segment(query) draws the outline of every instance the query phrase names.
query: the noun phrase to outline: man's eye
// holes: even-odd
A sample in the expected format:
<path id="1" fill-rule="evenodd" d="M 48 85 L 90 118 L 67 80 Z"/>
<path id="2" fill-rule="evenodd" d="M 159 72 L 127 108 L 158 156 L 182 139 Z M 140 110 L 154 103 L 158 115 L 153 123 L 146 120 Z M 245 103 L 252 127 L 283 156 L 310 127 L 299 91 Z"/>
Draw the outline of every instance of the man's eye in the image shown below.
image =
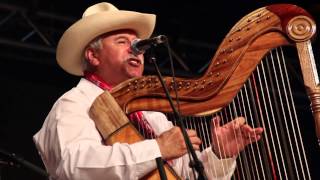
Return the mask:
<path id="1" fill-rule="evenodd" d="M 120 44 L 126 44 L 130 42 L 126 40 L 125 40 L 118 40 L 117 43 Z"/>

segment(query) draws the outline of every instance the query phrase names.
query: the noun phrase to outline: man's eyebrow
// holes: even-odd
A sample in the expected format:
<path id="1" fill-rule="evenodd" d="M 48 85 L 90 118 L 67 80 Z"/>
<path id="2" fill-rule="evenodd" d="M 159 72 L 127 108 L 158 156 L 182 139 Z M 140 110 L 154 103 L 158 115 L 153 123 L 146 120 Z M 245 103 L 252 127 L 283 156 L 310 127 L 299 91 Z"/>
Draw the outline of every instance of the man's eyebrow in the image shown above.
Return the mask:
<path id="1" fill-rule="evenodd" d="M 122 39 L 130 39 L 124 35 L 119 35 L 115 37 L 115 40 Z"/>

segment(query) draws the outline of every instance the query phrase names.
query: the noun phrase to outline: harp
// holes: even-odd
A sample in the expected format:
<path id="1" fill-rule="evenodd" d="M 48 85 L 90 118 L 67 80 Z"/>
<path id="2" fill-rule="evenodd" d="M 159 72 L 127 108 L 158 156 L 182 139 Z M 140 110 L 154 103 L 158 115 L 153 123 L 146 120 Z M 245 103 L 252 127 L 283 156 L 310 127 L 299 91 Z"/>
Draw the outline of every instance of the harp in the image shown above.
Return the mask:
<path id="1" fill-rule="evenodd" d="M 233 27 L 223 40 L 211 61 L 210 65 L 205 73 L 200 77 L 191 79 L 181 78 L 176 78 L 176 84 L 179 100 L 179 109 L 184 118 L 187 127 L 197 129 L 198 133 L 204 140 L 204 146 L 210 146 L 210 133 L 208 119 L 213 116 L 220 116 L 224 123 L 238 116 L 245 116 L 249 124 L 254 127 L 261 126 L 265 128 L 263 139 L 258 143 L 248 146 L 246 150 L 240 154 L 234 179 L 311 179 L 313 175 L 307 162 L 311 160 L 306 154 L 300 128 L 301 122 L 293 96 L 292 79 L 296 74 L 290 73 L 290 63 L 300 63 L 302 83 L 310 100 L 317 138 L 320 139 L 320 98 L 319 81 L 311 45 L 311 41 L 314 36 L 316 29 L 315 23 L 310 14 L 298 6 L 287 4 L 275 4 L 258 9 L 244 17 Z M 108 102 L 111 96 L 107 92 L 98 97 L 91 108 L 90 113 L 107 144 L 115 142 L 132 142 L 128 137 L 131 132 L 128 127 L 128 121 L 118 119 L 126 119 L 125 114 L 141 110 L 171 112 L 170 105 L 156 76 L 145 76 L 134 78 L 120 84 L 111 91 L 111 95 L 116 101 L 112 103 Z M 169 87 L 171 96 L 177 102 L 174 92 L 174 83 L 172 77 L 165 77 L 165 83 Z M 288 46 L 297 56 L 296 60 L 284 58 L 284 50 Z M 312 117 L 304 116 L 304 121 L 311 121 Z M 198 116 L 196 120 L 189 116 Z M 117 106 L 117 110 L 112 109 Z M 111 118 L 109 114 L 113 114 Z"/>

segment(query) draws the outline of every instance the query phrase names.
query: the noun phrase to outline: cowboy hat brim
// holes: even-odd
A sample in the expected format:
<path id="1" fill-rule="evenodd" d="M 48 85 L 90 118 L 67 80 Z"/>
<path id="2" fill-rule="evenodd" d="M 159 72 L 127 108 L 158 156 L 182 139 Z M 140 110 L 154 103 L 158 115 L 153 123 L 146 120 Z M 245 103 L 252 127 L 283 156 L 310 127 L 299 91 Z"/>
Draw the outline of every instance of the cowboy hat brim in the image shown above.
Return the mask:
<path id="1" fill-rule="evenodd" d="M 84 51 L 87 45 L 96 37 L 105 33 L 117 30 L 126 29 L 130 29 L 136 32 L 138 37 L 142 39 L 150 38 L 155 26 L 156 15 L 152 14 L 141 13 L 132 11 L 121 11 L 114 11 L 102 12 L 95 14 L 90 15 L 83 18 L 79 20 L 66 30 L 59 41 L 57 48 L 56 56 L 58 64 L 67 72 L 74 75 L 81 76 L 83 75 L 84 62 Z"/>

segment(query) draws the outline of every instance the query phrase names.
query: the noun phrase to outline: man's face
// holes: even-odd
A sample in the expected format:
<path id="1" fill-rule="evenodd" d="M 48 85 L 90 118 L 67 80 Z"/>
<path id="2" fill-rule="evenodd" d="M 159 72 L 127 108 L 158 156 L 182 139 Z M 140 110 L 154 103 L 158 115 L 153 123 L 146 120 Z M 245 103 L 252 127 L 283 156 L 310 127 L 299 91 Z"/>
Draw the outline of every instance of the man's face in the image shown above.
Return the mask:
<path id="1" fill-rule="evenodd" d="M 144 65 L 143 67 L 144 59 L 143 54 L 137 55 L 137 56 L 133 54 L 130 48 L 132 41 L 137 38 L 136 34 L 132 31 L 128 30 L 121 30 L 123 31 L 118 31 L 107 35 L 102 37 L 102 49 L 96 52 L 96 57 L 100 63 L 96 68 L 99 75 L 107 82 L 114 86 L 130 78 L 142 76 Z"/>

